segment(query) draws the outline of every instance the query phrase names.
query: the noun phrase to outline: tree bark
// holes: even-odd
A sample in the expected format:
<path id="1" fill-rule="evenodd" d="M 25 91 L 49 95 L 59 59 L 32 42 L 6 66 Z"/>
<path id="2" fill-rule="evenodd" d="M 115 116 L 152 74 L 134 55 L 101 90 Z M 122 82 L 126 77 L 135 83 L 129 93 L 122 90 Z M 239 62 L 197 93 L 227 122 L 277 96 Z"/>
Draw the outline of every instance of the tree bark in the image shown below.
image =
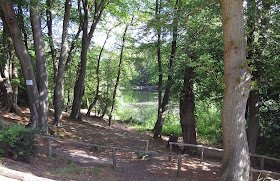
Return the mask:
<path id="1" fill-rule="evenodd" d="M 177 0 L 176 3 L 175 8 L 175 12 L 174 19 L 172 24 L 173 28 L 173 37 L 171 51 L 169 63 L 169 71 L 167 83 L 163 99 L 159 108 L 157 121 L 154 128 L 154 138 L 157 139 L 161 137 L 163 124 L 164 124 L 166 113 L 169 100 L 170 93 L 172 84 L 172 77 L 171 72 L 173 65 L 174 60 L 177 47 L 178 26 L 178 20 L 180 5 L 180 0 Z"/>
<path id="2" fill-rule="evenodd" d="M 31 23 L 33 35 L 35 51 L 36 56 L 37 78 L 39 97 L 39 119 L 38 126 L 44 134 L 48 134 L 48 113 L 49 109 L 48 94 L 48 83 L 47 70 L 46 59 L 45 50 L 42 31 L 41 26 L 41 19 L 39 14 L 39 10 L 38 3 L 39 5 L 39 0 L 35 1 L 31 1 L 30 8 L 30 13 Z"/>
<path id="3" fill-rule="evenodd" d="M 161 119 L 161 114 L 162 96 L 162 91 L 163 77 L 162 68 L 161 53 L 161 26 L 159 25 L 160 27 L 157 27 L 157 53 L 158 71 L 158 115 L 157 117 Z M 156 10 L 155 15 L 156 13 L 156 19 L 159 24 L 161 20 L 160 16 L 161 12 L 161 0 L 157 0 L 156 3 Z"/>
<path id="4" fill-rule="evenodd" d="M 192 85 L 191 81 L 192 79 L 193 69 L 190 67 L 186 66 L 184 78 L 184 81 L 183 88 L 180 100 L 180 121 L 182 130 L 183 138 L 184 143 L 193 144 L 197 145 L 196 134 L 196 125 L 194 112 L 195 110 L 195 97 L 192 89 Z M 196 148 L 192 147 L 184 147 L 183 152 L 186 153 L 192 154 L 193 150 Z"/>
<path id="5" fill-rule="evenodd" d="M 224 95 L 222 111 L 223 146 L 224 150 L 222 165 L 222 172 L 219 180 L 225 181 L 232 180 L 245 181 L 249 181 L 250 164 L 249 153 L 246 132 L 246 122 L 245 117 L 246 103 L 248 98 L 250 87 L 250 72 L 249 72 L 246 60 L 246 45 L 244 29 L 243 1 L 222 0 L 222 7 L 223 30 L 224 52 L 224 82 L 226 87 L 224 91 Z"/>
<path id="6" fill-rule="evenodd" d="M 13 4 L 9 1 L 1 0 L 1 3 L 4 14 L 5 19 L 8 25 L 15 49 L 17 55 L 20 61 L 25 81 L 29 79 L 31 83 L 32 81 L 32 85 L 26 85 L 26 90 L 28 95 L 29 101 L 30 110 L 31 114 L 30 123 L 31 126 L 36 126 L 38 122 L 39 97 L 37 86 L 31 62 L 31 58 L 29 55 L 25 45 L 21 38 L 21 34 L 19 26 L 13 8 Z"/>
<path id="7" fill-rule="evenodd" d="M 67 59 L 65 63 L 65 71 L 67 71 L 70 63 L 73 57 L 72 57 L 74 49 L 75 49 L 77 40 L 78 40 L 79 36 L 82 31 L 82 29 L 80 26 L 79 28 L 73 39 L 71 43 L 70 50 L 69 48 Z"/>
<path id="8" fill-rule="evenodd" d="M 8 43 L 9 52 L 10 62 L 10 67 L 9 65 L 10 71 L 9 69 L 10 75 L 10 79 L 12 91 L 11 100 L 11 111 L 15 113 L 19 113 L 20 111 L 17 104 L 18 94 L 18 84 L 16 83 L 12 83 L 13 80 L 18 78 L 17 69 L 17 67 L 15 61 L 14 50 L 9 40 Z"/>
<path id="9" fill-rule="evenodd" d="M 259 113 L 260 115 L 259 108 L 259 90 L 251 90 L 248 101 L 249 111 L 249 117 L 247 135 L 248 139 L 249 151 L 250 153 L 254 154 L 256 153 L 257 139 L 258 141 L 259 131 Z"/>
<path id="10" fill-rule="evenodd" d="M 28 48 L 28 34 L 26 30 L 26 28 L 24 24 L 25 20 L 24 22 L 24 15 L 22 10 L 22 6 L 25 4 L 21 1 L 16 2 L 18 3 L 18 11 L 17 16 L 19 20 L 19 24 L 20 28 L 23 33 L 24 37 L 24 41 L 26 48 L 27 50 Z"/>
<path id="11" fill-rule="evenodd" d="M 80 110 L 81 106 L 82 98 L 84 94 L 84 80 L 86 71 L 87 55 L 87 54 L 91 39 L 98 23 L 107 4 L 107 0 L 102 0 L 98 5 L 96 1 L 95 2 L 95 11 L 92 25 L 88 34 L 88 30 L 89 12 L 89 7 L 90 5 L 88 1 L 89 0 L 85 0 L 84 2 L 83 0 L 84 14 L 83 25 L 82 29 L 83 29 L 82 43 L 81 60 L 80 64 L 79 75 L 74 88 L 74 98 L 72 106 L 71 118 L 75 119 L 79 119 L 80 117 Z"/>
<path id="12" fill-rule="evenodd" d="M 71 4 L 71 0 L 66 0 L 65 3 L 65 9 L 63 25 L 62 40 L 61 47 L 61 51 L 59 61 L 58 70 L 55 83 L 54 98 L 55 118 L 53 125 L 54 124 L 57 126 L 61 127 L 62 125 L 62 105 L 63 91 L 64 75 L 64 71 L 66 58 L 68 46 L 67 38 L 68 32 L 68 28 L 70 17 Z"/>

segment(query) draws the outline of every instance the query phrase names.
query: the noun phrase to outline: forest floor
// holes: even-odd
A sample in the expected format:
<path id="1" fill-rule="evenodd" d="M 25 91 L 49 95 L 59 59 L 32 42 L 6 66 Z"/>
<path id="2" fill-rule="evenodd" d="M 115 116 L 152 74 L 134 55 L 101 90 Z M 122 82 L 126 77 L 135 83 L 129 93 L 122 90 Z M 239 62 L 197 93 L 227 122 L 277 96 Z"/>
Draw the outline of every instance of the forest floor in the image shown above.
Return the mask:
<path id="1" fill-rule="evenodd" d="M 53 151 L 54 153 L 52 157 L 48 157 L 47 152 L 47 140 L 42 138 L 38 138 L 39 144 L 39 153 L 33 157 L 30 163 L 24 163 L 8 158 L 4 158 L 0 163 L 6 167 L 15 170 L 33 174 L 37 176 L 57 180 L 90 181 L 88 180 L 107 181 L 161 181 L 190 180 L 205 181 L 218 180 L 221 171 L 221 167 L 213 164 L 184 159 L 183 158 L 181 171 L 179 179 L 176 175 L 177 173 L 177 159 L 173 159 L 169 162 L 167 157 L 155 157 L 151 159 L 142 157 L 132 152 L 117 151 L 117 169 L 112 169 L 112 150 L 82 146 L 77 144 L 59 141 L 52 141 Z M 83 115 L 81 121 L 77 121 L 69 119 L 69 114 L 63 112 L 63 128 L 55 129 L 56 134 L 51 136 L 65 139 L 82 142 L 98 144 L 99 145 L 113 146 L 145 151 L 145 147 L 146 143 L 141 140 L 149 140 L 149 151 L 153 151 L 162 154 L 168 154 L 169 149 L 166 147 L 168 138 L 164 136 L 162 140 L 153 140 L 151 132 L 138 132 L 134 129 L 130 128 L 128 123 L 115 123 L 109 128 L 106 121 L 93 116 L 87 117 Z M 23 124 L 27 124 L 30 115 L 28 109 L 21 108 L 22 113 L 18 115 L 11 113 L 0 112 L 0 115 L 5 123 Z M 209 153 L 212 161 L 219 161 L 222 155 L 215 153 Z M 49 120 L 50 126 L 54 118 L 53 111 L 51 110 L 49 114 Z M 257 178 L 257 173 L 253 178 Z"/>

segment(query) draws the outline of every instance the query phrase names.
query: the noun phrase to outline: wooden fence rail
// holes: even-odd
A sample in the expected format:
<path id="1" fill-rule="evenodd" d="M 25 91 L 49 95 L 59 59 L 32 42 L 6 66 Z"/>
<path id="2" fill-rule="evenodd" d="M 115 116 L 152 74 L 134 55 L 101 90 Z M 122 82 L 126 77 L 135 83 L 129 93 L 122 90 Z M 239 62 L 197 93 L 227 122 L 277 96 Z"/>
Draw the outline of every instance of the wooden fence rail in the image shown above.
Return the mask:
<path id="1" fill-rule="evenodd" d="M 87 146 L 91 146 L 108 149 L 112 149 L 112 163 L 113 169 L 117 169 L 117 161 L 116 152 L 117 150 L 131 152 L 137 153 L 146 154 L 152 157 L 166 157 L 170 159 L 171 161 L 171 157 L 176 158 L 178 159 L 177 168 L 177 177 L 180 177 L 181 170 L 182 164 L 182 159 L 190 160 L 194 161 L 198 161 L 207 163 L 212 164 L 217 166 L 221 166 L 221 163 L 213 162 L 204 160 L 203 157 L 200 159 L 191 158 L 184 155 L 172 155 L 172 153 L 166 154 L 161 154 L 157 152 L 151 151 L 150 152 L 145 150 L 145 151 L 131 149 L 119 147 L 107 146 L 94 144 L 76 141 L 69 140 L 58 138 L 47 136 L 42 136 L 42 138 L 44 138 L 48 140 L 48 155 L 52 157 L 53 150 L 52 152 L 51 140 L 62 141 Z M 186 144 L 182 143 L 170 142 L 169 145 L 175 144 L 189 146 L 204 148 L 214 150 L 222 151 L 222 149 L 220 149 L 208 147 L 201 145 L 196 145 Z M 266 174 L 280 175 L 280 173 L 264 170 L 259 170 L 251 168 L 250 171 L 253 172 L 265 173 Z M 259 156 L 267 159 L 271 157 L 269 157 L 258 155 Z M 170 149 L 172 152 L 172 145 Z M 275 158 L 277 162 L 278 160 L 280 160 Z"/>
<path id="2" fill-rule="evenodd" d="M 169 142 L 170 147 L 169 152 L 170 155 L 172 152 L 172 145 L 187 146 L 199 148 L 201 148 L 201 160 L 204 160 L 204 149 L 213 150 L 221 152 L 224 150 L 222 149 L 221 149 L 210 147 L 205 146 L 201 145 L 197 145 L 184 143 L 173 142 Z M 280 159 L 275 158 L 262 155 L 250 154 L 251 157 L 256 157 L 260 158 L 260 166 L 261 170 L 264 170 L 264 160 L 266 159 L 273 160 L 279 162 L 280 162 Z M 171 159 L 170 157 L 169 160 Z"/>

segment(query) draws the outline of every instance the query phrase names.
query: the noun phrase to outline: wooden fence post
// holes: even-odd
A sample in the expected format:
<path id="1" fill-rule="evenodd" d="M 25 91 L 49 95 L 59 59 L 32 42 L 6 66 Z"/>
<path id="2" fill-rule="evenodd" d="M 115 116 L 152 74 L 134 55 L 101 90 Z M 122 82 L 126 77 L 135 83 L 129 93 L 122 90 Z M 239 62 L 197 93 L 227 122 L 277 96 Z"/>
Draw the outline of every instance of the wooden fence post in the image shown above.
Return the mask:
<path id="1" fill-rule="evenodd" d="M 116 150 L 114 147 L 112 150 L 113 164 L 113 168 L 115 171 L 116 167 Z"/>
<path id="2" fill-rule="evenodd" d="M 52 152 L 51 139 L 48 138 L 48 156 L 51 157 L 52 156 Z"/>
<path id="3" fill-rule="evenodd" d="M 261 157 L 260 166 L 263 171 L 264 169 L 264 157 Z"/>
<path id="4" fill-rule="evenodd" d="M 178 162 L 177 173 L 177 177 L 180 177 L 180 173 L 182 164 L 182 157 L 178 157 Z"/>
<path id="5" fill-rule="evenodd" d="M 147 140 L 146 143 L 146 152 L 150 151 L 148 150 L 149 144 L 149 140 Z"/>
<path id="6" fill-rule="evenodd" d="M 204 160 L 204 147 L 202 147 L 201 158 L 201 160 Z"/>
<path id="7" fill-rule="evenodd" d="M 172 145 L 173 144 L 169 143 L 169 155 L 173 154 L 172 153 Z M 167 157 L 169 158 L 169 161 L 171 161 L 171 156 Z"/>
<path id="8" fill-rule="evenodd" d="M 253 181 L 253 172 L 254 171 L 250 170 L 250 181 Z"/>

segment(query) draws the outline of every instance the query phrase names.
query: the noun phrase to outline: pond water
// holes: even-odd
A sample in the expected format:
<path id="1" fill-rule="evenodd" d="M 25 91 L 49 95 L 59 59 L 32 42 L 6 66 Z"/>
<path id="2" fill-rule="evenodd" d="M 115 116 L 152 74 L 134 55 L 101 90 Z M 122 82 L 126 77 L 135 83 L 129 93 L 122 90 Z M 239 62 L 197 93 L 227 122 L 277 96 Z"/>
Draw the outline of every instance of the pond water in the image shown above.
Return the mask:
<path id="1" fill-rule="evenodd" d="M 158 101 L 157 94 L 157 89 L 154 88 L 156 87 L 151 87 L 151 88 L 147 86 L 143 87 L 144 86 L 140 87 L 133 87 L 133 89 L 128 90 L 124 89 L 120 90 L 121 95 L 118 99 L 118 104 L 117 117 L 122 120 L 132 120 L 133 123 L 138 124 L 145 124 L 149 123 L 150 124 L 154 124 L 154 120 L 156 120 L 157 112 L 157 99 Z"/>
<path id="2" fill-rule="evenodd" d="M 145 88 L 147 89 L 139 89 L 125 90 L 121 90 L 121 93 L 123 100 L 124 103 L 138 103 L 153 102 L 157 102 L 158 98 L 157 90 L 155 89 L 151 89 Z"/>

